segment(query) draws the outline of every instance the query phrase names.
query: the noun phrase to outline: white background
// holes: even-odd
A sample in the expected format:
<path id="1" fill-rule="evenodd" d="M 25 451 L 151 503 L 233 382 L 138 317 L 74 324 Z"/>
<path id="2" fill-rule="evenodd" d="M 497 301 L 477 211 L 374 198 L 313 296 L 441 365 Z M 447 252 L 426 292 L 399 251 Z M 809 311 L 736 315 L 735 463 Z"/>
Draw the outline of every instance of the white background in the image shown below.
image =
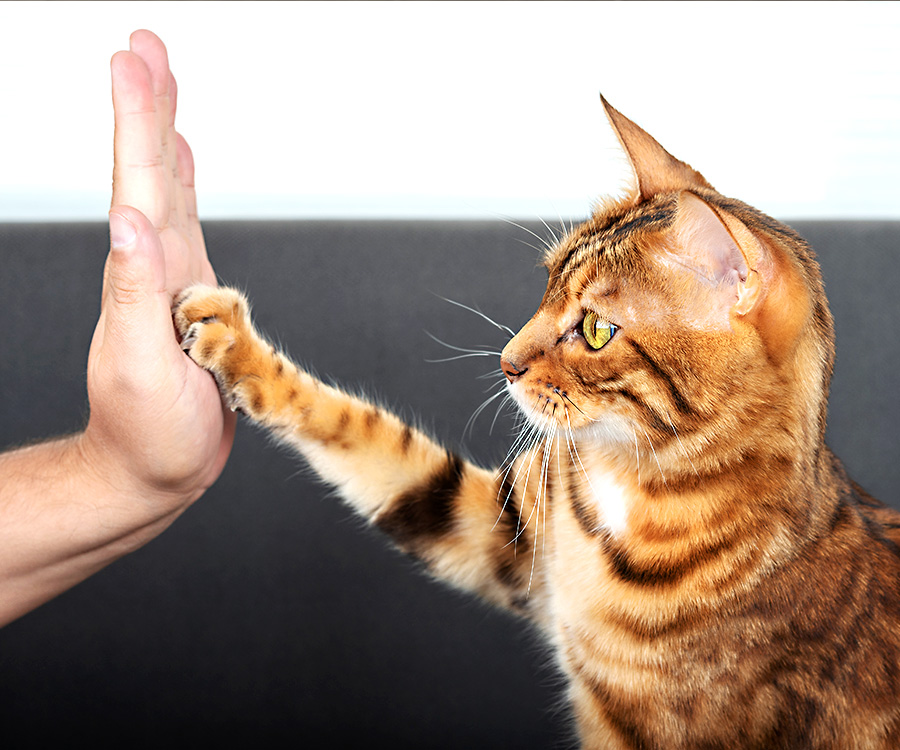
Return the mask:
<path id="1" fill-rule="evenodd" d="M 134 28 L 151 28 L 165 40 L 179 85 L 179 129 L 194 147 L 202 218 L 387 217 L 555 218 L 584 216 L 596 196 L 620 190 L 627 170 L 602 113 L 597 92 L 656 137 L 670 152 L 697 167 L 718 189 L 782 218 L 900 217 L 900 4 L 892 2 L 554 2 L 446 3 L 0 2 L 0 85 L 3 155 L 0 164 L 0 220 L 104 219 L 108 207 L 112 129 L 108 61 Z"/>

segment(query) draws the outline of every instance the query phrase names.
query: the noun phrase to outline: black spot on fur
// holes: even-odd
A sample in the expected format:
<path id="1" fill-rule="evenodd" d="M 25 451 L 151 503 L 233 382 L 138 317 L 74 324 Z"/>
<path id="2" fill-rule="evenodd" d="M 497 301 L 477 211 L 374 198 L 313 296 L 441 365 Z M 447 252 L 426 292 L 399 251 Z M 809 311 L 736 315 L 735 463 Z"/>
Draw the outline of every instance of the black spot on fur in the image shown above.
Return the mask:
<path id="1" fill-rule="evenodd" d="M 450 532 L 454 527 L 456 503 L 464 469 L 463 461 L 455 454 L 448 454 L 447 460 L 442 467 L 423 483 L 398 497 L 389 510 L 376 520 L 376 525 L 393 538 L 401 547 L 408 548 L 435 541 Z"/>

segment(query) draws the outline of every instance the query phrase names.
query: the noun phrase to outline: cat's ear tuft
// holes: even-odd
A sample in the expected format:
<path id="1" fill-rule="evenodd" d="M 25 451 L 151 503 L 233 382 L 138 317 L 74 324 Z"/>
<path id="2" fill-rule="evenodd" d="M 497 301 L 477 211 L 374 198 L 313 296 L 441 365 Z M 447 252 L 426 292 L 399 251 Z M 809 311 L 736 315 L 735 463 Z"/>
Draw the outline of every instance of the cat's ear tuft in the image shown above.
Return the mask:
<path id="1" fill-rule="evenodd" d="M 640 200 L 646 200 L 657 194 L 670 193 L 700 188 L 713 188 L 703 176 L 687 164 L 670 155 L 658 142 L 642 129 L 611 106 L 601 93 L 600 98 L 611 126 L 630 161 L 635 175 Z"/>

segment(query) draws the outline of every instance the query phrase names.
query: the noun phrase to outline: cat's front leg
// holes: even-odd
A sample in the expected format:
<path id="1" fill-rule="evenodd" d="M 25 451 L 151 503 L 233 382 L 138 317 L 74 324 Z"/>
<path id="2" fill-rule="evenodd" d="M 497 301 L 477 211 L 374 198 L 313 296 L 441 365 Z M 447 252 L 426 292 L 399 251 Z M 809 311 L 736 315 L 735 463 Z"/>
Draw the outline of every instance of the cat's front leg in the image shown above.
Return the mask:
<path id="1" fill-rule="evenodd" d="M 361 514 L 392 537 L 398 546 L 422 559 L 441 578 L 504 605 L 522 610 L 542 587 L 531 573 L 536 525 L 523 522 L 532 516 L 537 490 L 526 486 L 527 471 L 517 466 L 502 476 L 489 472 L 445 450 L 424 433 L 378 405 L 321 382 L 272 346 L 253 327 L 245 298 L 234 289 L 197 286 L 184 291 L 175 305 L 174 319 L 189 357 L 214 375 L 227 405 L 240 411 L 302 454 L 323 480 L 332 485 Z M 532 456 L 523 459 L 527 468 L 535 460 Z"/>

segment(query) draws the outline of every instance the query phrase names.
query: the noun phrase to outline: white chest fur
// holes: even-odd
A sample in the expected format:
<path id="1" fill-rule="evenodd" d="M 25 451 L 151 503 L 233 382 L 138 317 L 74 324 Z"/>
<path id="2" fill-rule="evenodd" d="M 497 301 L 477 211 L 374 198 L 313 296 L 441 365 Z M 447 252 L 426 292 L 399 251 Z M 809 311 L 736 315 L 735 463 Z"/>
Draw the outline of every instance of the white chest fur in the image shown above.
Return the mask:
<path id="1" fill-rule="evenodd" d="M 587 473 L 589 478 L 590 490 L 593 495 L 599 515 L 601 527 L 606 529 L 616 536 L 622 533 L 627 529 L 627 524 L 629 508 L 629 499 L 625 490 L 608 471 L 596 469 L 589 469 Z"/>

